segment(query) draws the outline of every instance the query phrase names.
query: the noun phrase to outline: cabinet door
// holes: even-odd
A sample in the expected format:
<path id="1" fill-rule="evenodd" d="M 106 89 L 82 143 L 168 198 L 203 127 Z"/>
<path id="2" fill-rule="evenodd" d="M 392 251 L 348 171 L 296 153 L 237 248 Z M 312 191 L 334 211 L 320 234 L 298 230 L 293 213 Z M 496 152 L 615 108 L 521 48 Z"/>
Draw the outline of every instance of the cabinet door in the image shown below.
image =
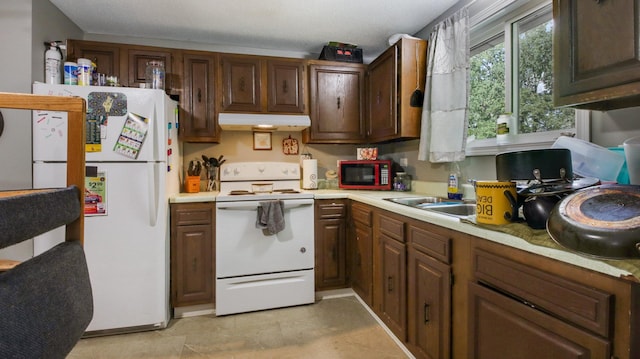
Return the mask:
<path id="1" fill-rule="evenodd" d="M 510 358 L 529 359 L 611 358 L 610 342 L 602 338 L 586 332 L 504 295 L 498 293 L 474 283 L 469 283 L 469 315 L 470 347 L 469 358 L 480 359 Z"/>
<path id="2" fill-rule="evenodd" d="M 369 65 L 368 78 L 368 112 L 369 120 L 367 132 L 370 140 L 375 142 L 391 138 L 398 133 L 397 102 L 397 46 L 392 46 Z"/>
<path id="3" fill-rule="evenodd" d="M 406 246 L 403 244 L 383 234 L 380 234 L 382 242 L 382 274 L 383 274 L 381 286 L 382 295 L 381 312 L 382 319 L 396 336 L 403 342 L 406 340 L 406 312 L 407 308 L 406 301 Z"/>
<path id="4" fill-rule="evenodd" d="M 128 76 L 126 86 L 133 87 L 139 87 L 140 84 L 146 83 L 146 70 L 147 62 L 154 60 L 161 61 L 164 63 L 165 73 L 165 90 L 170 90 L 175 86 L 174 81 L 174 77 L 175 77 L 172 66 L 173 65 L 172 60 L 173 58 L 171 49 L 157 48 L 135 47 L 132 46 L 127 49 L 128 57 Z"/>
<path id="5" fill-rule="evenodd" d="M 181 118 L 181 122 L 182 140 L 189 142 L 219 142 L 219 135 L 215 105 L 215 85 L 216 55 L 211 53 L 183 52 L 183 95 L 181 99 L 183 111 Z"/>
<path id="6" fill-rule="evenodd" d="M 451 270 L 449 266 L 411 247 L 408 251 L 408 336 L 409 348 L 417 358 L 442 359 L 451 357 Z"/>
<path id="7" fill-rule="evenodd" d="M 554 0 L 554 18 L 555 22 L 554 37 L 554 99 L 557 106 L 574 104 L 581 108 L 601 109 L 601 110 L 638 105 L 638 97 L 640 93 L 640 44 L 638 37 L 640 3 L 636 1 L 598 1 Z M 629 103 L 615 103 L 616 99 L 623 99 L 626 97 L 636 97 Z"/>
<path id="8" fill-rule="evenodd" d="M 299 113 L 304 113 L 305 109 L 304 98 L 304 65 L 302 61 L 267 60 L 267 82 L 268 86 L 267 97 L 268 101 L 267 112 Z"/>
<path id="9" fill-rule="evenodd" d="M 212 238 L 213 233 L 210 225 L 194 225 L 192 226 L 181 226 L 177 228 L 177 235 L 175 239 L 175 245 L 173 249 L 175 252 L 175 272 L 173 276 L 174 280 L 174 289 L 172 299 L 173 306 L 178 307 L 184 305 L 189 305 L 211 303 L 214 301 L 213 296 L 212 260 L 213 247 Z"/>
<path id="10" fill-rule="evenodd" d="M 171 234 L 170 255 L 171 261 L 170 265 L 171 275 L 171 307 L 178 307 L 191 305 L 215 303 L 215 241 L 214 237 L 215 215 L 213 203 L 184 203 L 182 204 L 171 204 Z"/>
<path id="11" fill-rule="evenodd" d="M 310 97 L 311 107 L 310 111 L 311 123 L 311 128 L 305 132 L 306 143 L 362 143 L 366 138 L 364 115 L 365 89 L 365 66 L 356 67 L 321 65 L 310 65 Z"/>
<path id="12" fill-rule="evenodd" d="M 323 290 L 333 288 L 340 288 L 346 286 L 346 222 L 343 218 L 336 219 L 323 219 L 316 222 L 316 265 L 315 269 L 316 285 L 316 290 Z"/>
<path id="13" fill-rule="evenodd" d="M 354 290 L 361 298 L 361 299 L 371 307 L 373 302 L 372 291 L 372 232 L 371 228 L 356 221 L 355 226 L 355 237 L 352 242 L 351 271 L 351 276 L 352 286 Z"/>
<path id="14" fill-rule="evenodd" d="M 222 107 L 221 111 L 252 112 L 261 112 L 261 63 L 260 59 L 256 57 L 240 56 L 221 56 L 222 75 Z"/>
<path id="15" fill-rule="evenodd" d="M 115 44 L 76 40 L 67 40 L 67 56 L 70 60 L 77 61 L 78 58 L 88 58 L 96 64 L 98 73 L 103 73 L 110 76 L 118 76 L 122 80 L 122 75 L 120 72 L 120 55 L 121 47 Z"/>

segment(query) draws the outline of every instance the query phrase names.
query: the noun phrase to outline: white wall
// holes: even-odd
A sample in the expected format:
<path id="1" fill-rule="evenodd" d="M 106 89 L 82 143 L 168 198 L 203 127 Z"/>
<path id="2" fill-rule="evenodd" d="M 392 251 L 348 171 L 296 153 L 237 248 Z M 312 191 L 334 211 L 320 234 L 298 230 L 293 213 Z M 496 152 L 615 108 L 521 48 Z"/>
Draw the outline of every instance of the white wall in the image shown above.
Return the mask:
<path id="1" fill-rule="evenodd" d="M 32 81 L 44 81 L 44 41 L 63 39 L 69 36 L 78 36 L 82 32 L 63 15 L 47 0 L 3 0 L 0 4 L 0 45 L 3 55 L 0 60 L 0 91 L 7 92 L 30 93 Z M 4 132 L 0 139 L 0 190 L 23 189 L 32 187 L 31 144 L 31 112 L 22 110 L 3 110 L 5 125 Z M 8 258 L 23 260 L 32 256 L 32 245 L 27 241 L 13 247 L 0 251 L 0 258 Z"/>

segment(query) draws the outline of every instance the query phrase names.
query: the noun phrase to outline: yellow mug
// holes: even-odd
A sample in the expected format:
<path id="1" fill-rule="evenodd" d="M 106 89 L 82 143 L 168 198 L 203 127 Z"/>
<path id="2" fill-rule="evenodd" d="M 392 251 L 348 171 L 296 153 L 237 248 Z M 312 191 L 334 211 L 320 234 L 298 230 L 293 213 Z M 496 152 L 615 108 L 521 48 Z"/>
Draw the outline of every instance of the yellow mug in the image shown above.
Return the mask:
<path id="1" fill-rule="evenodd" d="M 514 218 L 512 212 L 518 208 L 513 208 L 509 199 L 505 192 L 510 192 L 513 198 L 517 198 L 516 187 L 515 182 L 501 181 L 477 181 L 475 186 L 476 196 L 476 221 L 479 223 L 493 224 L 498 225 L 510 223 L 510 218 Z"/>

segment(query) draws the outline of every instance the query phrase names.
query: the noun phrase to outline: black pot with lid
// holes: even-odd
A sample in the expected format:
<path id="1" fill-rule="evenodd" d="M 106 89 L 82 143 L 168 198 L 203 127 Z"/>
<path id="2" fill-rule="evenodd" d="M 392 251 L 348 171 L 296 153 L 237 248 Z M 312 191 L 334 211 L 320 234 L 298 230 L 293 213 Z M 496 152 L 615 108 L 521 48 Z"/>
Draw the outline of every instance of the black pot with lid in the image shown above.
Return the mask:
<path id="1" fill-rule="evenodd" d="M 551 211 L 562 198 L 576 190 L 599 184 L 599 179 L 589 178 L 574 179 L 573 175 L 571 154 L 570 150 L 561 148 L 508 152 L 496 155 L 496 169 L 498 181 L 514 181 L 525 184 L 518 186 L 516 199 L 509 193 L 505 193 L 512 207 L 512 213 L 518 213 L 517 210 L 522 206 L 523 214 L 527 224 L 533 229 L 544 229 L 548 218 Z M 511 221 L 520 220 L 516 215 Z"/>
<path id="2" fill-rule="evenodd" d="M 523 151 L 507 152 L 496 155 L 496 172 L 498 181 L 544 180 L 572 179 L 573 175 L 571 154 L 570 149 L 558 148 L 552 149 L 544 149 Z"/>

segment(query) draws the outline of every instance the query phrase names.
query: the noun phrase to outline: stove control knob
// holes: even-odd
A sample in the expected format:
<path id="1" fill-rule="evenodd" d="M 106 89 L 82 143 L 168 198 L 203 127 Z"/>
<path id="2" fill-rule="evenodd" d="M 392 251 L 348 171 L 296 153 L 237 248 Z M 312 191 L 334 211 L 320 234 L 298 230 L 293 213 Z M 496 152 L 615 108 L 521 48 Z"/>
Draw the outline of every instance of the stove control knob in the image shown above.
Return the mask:
<path id="1" fill-rule="evenodd" d="M 240 172 L 238 168 L 234 168 L 233 173 L 235 175 L 241 174 L 240 173 Z"/>
<path id="2" fill-rule="evenodd" d="M 306 252 L 306 248 L 305 247 L 301 247 L 300 250 L 301 253 L 305 253 Z"/>

